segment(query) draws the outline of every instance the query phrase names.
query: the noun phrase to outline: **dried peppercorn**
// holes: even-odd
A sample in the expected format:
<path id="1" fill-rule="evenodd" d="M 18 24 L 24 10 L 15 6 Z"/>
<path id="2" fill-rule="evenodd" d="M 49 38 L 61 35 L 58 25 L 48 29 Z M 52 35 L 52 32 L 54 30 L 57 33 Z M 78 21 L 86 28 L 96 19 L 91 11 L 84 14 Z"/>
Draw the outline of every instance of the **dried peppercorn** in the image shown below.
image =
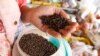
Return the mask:
<path id="1" fill-rule="evenodd" d="M 57 49 L 53 44 L 49 42 L 41 36 L 40 36 L 37 34 L 30 33 L 30 34 L 23 35 L 19 42 L 19 45 L 22 50 L 26 53 L 31 56 L 49 56 L 53 54 L 57 51 Z"/>
<path id="2" fill-rule="evenodd" d="M 57 32 L 59 32 L 60 29 L 64 29 L 66 26 L 70 24 L 68 20 L 61 16 L 57 14 L 53 14 L 55 15 L 45 16 L 41 16 L 40 19 L 41 19 L 43 24 L 48 26 L 50 28 L 56 31 Z"/>

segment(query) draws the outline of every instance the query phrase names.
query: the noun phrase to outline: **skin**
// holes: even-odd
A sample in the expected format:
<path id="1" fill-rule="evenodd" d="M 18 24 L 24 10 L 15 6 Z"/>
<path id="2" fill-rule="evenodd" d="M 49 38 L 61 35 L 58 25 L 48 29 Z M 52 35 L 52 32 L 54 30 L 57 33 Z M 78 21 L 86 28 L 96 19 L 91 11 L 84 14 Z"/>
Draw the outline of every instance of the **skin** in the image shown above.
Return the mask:
<path id="1" fill-rule="evenodd" d="M 49 29 L 47 25 L 43 25 L 39 17 L 44 15 L 47 16 L 55 14 L 55 13 L 60 15 L 66 19 L 70 18 L 69 17 L 69 15 L 67 14 L 61 9 L 57 7 L 51 6 L 41 6 L 34 8 L 28 8 L 27 6 L 23 6 L 22 8 L 21 6 L 22 17 L 22 21 L 25 22 L 30 22 L 31 23 L 41 30 L 48 33 L 53 36 L 55 37 L 59 37 L 62 35 L 60 34 L 61 32 L 62 34 L 63 37 L 68 36 L 70 37 L 71 36 L 71 32 L 72 34 L 75 30 L 76 32 L 76 26 L 77 28 L 78 24 L 73 22 L 70 24 L 70 26 L 65 27 L 65 29 L 58 30 L 60 31 L 60 32 L 60 33 L 56 32 L 57 31 L 52 30 L 54 29 Z"/>

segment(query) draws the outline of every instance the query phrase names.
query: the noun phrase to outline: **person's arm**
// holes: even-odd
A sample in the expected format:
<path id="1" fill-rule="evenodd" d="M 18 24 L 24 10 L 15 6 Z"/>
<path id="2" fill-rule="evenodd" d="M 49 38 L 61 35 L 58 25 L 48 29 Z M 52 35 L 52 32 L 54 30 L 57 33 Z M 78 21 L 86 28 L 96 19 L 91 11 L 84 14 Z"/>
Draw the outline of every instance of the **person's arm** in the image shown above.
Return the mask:
<path id="1" fill-rule="evenodd" d="M 49 29 L 47 25 L 43 25 L 40 19 L 41 16 L 45 15 L 46 16 L 56 14 L 54 13 L 58 14 L 67 19 L 69 18 L 68 14 L 65 13 L 67 12 L 65 12 L 60 8 L 52 6 L 41 6 L 34 8 L 28 8 L 25 6 L 24 6 L 21 8 L 22 12 L 21 10 L 22 14 L 22 20 L 25 22 L 29 22 L 36 26 L 37 27 L 41 30 L 48 33 L 53 36 L 58 37 L 62 34 L 59 34 L 62 33 L 64 37 L 65 36 L 71 36 L 71 32 L 72 34 L 76 29 L 75 28 L 77 27 L 77 23 L 73 23 L 69 26 L 65 28 L 69 30 L 67 30 L 63 29 L 59 31 L 61 32 L 59 33 L 53 30 L 54 29 Z"/>
<path id="2" fill-rule="evenodd" d="M 77 27 L 77 24 L 76 23 L 72 23 L 70 26 L 66 27 L 66 29 L 62 29 L 62 30 L 60 30 L 60 33 L 57 32 L 52 29 L 49 29 L 47 25 L 43 25 L 40 18 L 40 16 L 44 16 L 45 15 L 46 16 L 52 15 L 56 13 L 57 14 L 61 15 L 63 17 L 66 19 L 70 18 L 68 17 L 68 14 L 66 14 L 66 12 L 63 11 L 62 9 L 54 6 L 40 6 L 35 8 L 29 8 L 25 4 L 21 6 L 20 6 L 20 11 L 21 11 L 21 18 L 23 22 L 28 22 L 34 25 L 38 28 L 43 31 L 49 33 L 51 35 L 56 37 L 59 37 L 61 34 L 60 33 L 62 33 L 63 34 L 63 36 L 71 36 L 71 33 L 74 32 L 76 30 L 75 28 Z M 66 30 L 67 29 L 67 30 Z"/>
<path id="3" fill-rule="evenodd" d="M 21 13 L 21 20 L 24 22 L 29 22 L 29 18 L 27 17 L 28 11 L 29 13 L 30 8 L 28 8 L 28 7 L 24 5 L 24 7 L 23 5 L 20 9 Z"/>
<path id="4" fill-rule="evenodd" d="M 26 15 L 29 9 L 26 5 L 27 5 L 26 2 L 26 0 L 17 0 L 17 2 L 19 6 L 21 13 L 21 17 L 22 21 L 27 22 L 26 18 L 25 20 L 26 16 Z"/>

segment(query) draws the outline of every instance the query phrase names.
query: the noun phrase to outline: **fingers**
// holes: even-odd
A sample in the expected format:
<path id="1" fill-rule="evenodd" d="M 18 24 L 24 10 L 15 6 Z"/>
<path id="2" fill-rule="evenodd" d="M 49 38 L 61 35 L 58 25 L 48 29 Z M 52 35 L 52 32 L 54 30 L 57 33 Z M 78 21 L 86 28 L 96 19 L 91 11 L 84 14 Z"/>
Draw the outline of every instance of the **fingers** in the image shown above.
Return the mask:
<path id="1" fill-rule="evenodd" d="M 39 12 L 34 14 L 38 15 L 41 16 L 41 15 L 45 15 L 46 16 L 56 14 L 54 13 L 58 14 L 67 19 L 69 18 L 68 14 L 62 9 L 54 6 L 39 6 L 41 7 L 37 7 L 35 11 Z"/>
<path id="2" fill-rule="evenodd" d="M 66 19 L 69 19 L 69 15 L 62 9 L 60 8 L 56 8 L 55 11 L 55 13 L 60 15 Z"/>
<path id="3" fill-rule="evenodd" d="M 37 17 L 32 17 L 31 15 L 31 18 L 30 23 L 31 23 L 40 29 L 41 29 L 41 28 L 43 25 L 41 20 Z"/>
<path id="4" fill-rule="evenodd" d="M 77 23 L 73 23 L 69 26 L 66 26 L 65 29 L 61 29 L 60 31 L 65 38 L 66 36 L 69 37 L 71 36 L 71 33 L 75 32 L 78 25 Z"/>
<path id="5" fill-rule="evenodd" d="M 49 34 L 55 37 L 60 37 L 62 35 L 63 37 L 66 37 L 67 36 L 67 37 L 71 37 L 71 33 L 75 32 L 78 25 L 77 23 L 71 23 L 71 25 L 70 26 L 66 26 L 64 29 L 59 30 L 59 32 L 57 32 L 52 29 L 48 28 L 48 26 L 45 25 L 42 27 L 42 31 L 47 32 Z M 59 33 L 60 32 L 60 33 Z"/>
<path id="6" fill-rule="evenodd" d="M 42 27 L 42 31 L 49 33 L 51 35 L 55 37 L 60 37 L 62 35 L 63 37 L 66 37 L 67 36 L 67 37 L 70 37 L 71 36 L 71 33 L 75 32 L 78 25 L 77 23 L 71 23 L 71 25 L 70 26 L 66 26 L 64 29 L 59 30 L 59 32 L 57 32 L 52 29 L 48 28 L 48 26 L 45 25 Z M 60 33 L 59 33 L 60 32 Z"/>
<path id="7" fill-rule="evenodd" d="M 46 15 L 45 16 L 53 15 L 55 12 L 55 8 L 57 7 L 53 6 L 48 6 L 44 5 L 46 6 L 40 6 L 36 8 L 36 14 L 40 16 Z M 38 12 L 38 13 L 37 14 L 37 12 Z"/>
<path id="8" fill-rule="evenodd" d="M 75 32 L 77 27 L 78 27 L 78 23 L 73 23 L 75 22 L 71 23 L 68 27 L 66 25 L 65 29 L 66 31 L 71 33 Z"/>
<path id="9" fill-rule="evenodd" d="M 71 35 L 71 33 L 66 31 L 67 30 L 61 29 L 60 31 L 63 37 L 67 37 L 65 36 L 70 37 Z"/>
<path id="10" fill-rule="evenodd" d="M 64 10 L 60 9 L 60 13 L 59 14 L 66 19 L 69 19 L 69 16 Z"/>
<path id="11" fill-rule="evenodd" d="M 53 7 L 46 7 L 46 8 L 44 7 L 44 9 L 48 9 L 41 12 L 41 15 L 50 15 L 55 13 L 60 14 L 61 16 L 64 17 L 65 19 L 69 19 L 69 17 L 68 14 L 65 11 L 59 8 L 53 6 Z M 41 27 L 40 25 L 42 25 L 40 19 L 37 19 L 33 21 L 35 22 L 35 25 L 37 25 L 42 31 L 47 32 L 51 35 L 56 37 L 59 37 L 61 34 L 59 32 L 54 31 L 53 29 L 49 29 L 48 26 L 43 26 L 42 28 L 40 28 Z M 71 36 L 71 33 L 74 32 L 76 30 L 76 25 L 77 25 L 76 23 L 73 23 L 71 25 L 66 27 L 65 29 L 62 29 L 60 31 L 62 33 L 63 36 Z M 46 11 L 47 11 L 47 12 Z M 52 13 L 51 12 L 52 12 Z M 43 14 L 42 14 L 43 13 Z M 40 26 L 40 27 L 39 27 Z"/>
<path id="12" fill-rule="evenodd" d="M 57 32 L 51 29 L 49 29 L 45 32 L 47 32 L 51 35 L 58 38 L 59 37 L 61 36 L 60 33 Z"/>
<path id="13" fill-rule="evenodd" d="M 57 32 L 52 29 L 48 28 L 47 24 L 46 26 L 45 24 L 42 28 L 42 31 L 46 32 L 51 35 L 55 37 L 60 37 L 60 33 Z"/>
<path id="14" fill-rule="evenodd" d="M 48 26 L 47 25 L 43 25 L 41 28 L 42 31 L 45 32 L 48 30 Z"/>

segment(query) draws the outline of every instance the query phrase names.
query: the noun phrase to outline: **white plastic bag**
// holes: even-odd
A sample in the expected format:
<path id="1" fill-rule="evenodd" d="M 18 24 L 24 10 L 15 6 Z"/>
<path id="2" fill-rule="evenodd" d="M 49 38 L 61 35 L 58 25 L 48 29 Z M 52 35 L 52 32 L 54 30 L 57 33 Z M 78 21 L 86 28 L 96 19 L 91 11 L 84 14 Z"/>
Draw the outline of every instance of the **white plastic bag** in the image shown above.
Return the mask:
<path id="1" fill-rule="evenodd" d="M 98 50 L 92 50 L 93 47 L 89 45 L 86 45 L 85 43 L 77 41 L 74 41 L 72 44 L 72 48 L 73 56 L 98 56 L 97 51 Z"/>

